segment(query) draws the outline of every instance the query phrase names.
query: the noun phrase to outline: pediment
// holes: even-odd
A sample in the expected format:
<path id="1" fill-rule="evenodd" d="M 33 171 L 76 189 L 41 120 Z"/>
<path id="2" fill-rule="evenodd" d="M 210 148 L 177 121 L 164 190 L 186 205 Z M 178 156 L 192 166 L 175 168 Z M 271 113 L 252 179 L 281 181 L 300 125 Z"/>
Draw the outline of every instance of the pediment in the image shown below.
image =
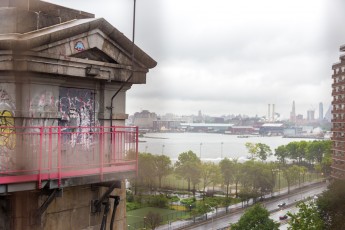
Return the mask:
<path id="1" fill-rule="evenodd" d="M 83 59 L 96 61 L 108 63 L 119 64 L 119 63 L 115 61 L 115 60 L 105 53 L 96 47 L 86 50 L 82 50 L 81 52 L 71 55 L 71 57 L 73 57 Z"/>
<path id="2" fill-rule="evenodd" d="M 121 65 L 130 66 L 132 62 L 131 59 L 133 49 L 134 51 L 134 61 L 136 66 L 147 70 L 156 66 L 157 63 L 148 55 L 137 46 L 132 47 L 132 42 L 119 31 L 105 20 L 101 18 L 99 19 L 82 19 L 74 20 L 38 30 L 22 34 L 12 34 L 0 35 L 0 50 L 23 50 L 46 54 L 59 55 L 66 57 L 71 57 L 79 59 L 90 59 L 96 61 L 110 63 L 115 63 Z"/>
<path id="3" fill-rule="evenodd" d="M 71 57 L 108 63 L 118 64 L 128 66 L 132 64 L 130 53 L 129 53 L 122 47 L 117 43 L 104 34 L 100 29 L 94 29 L 94 30 L 71 37 L 58 41 L 34 48 L 33 51 L 38 52 L 51 54 L 58 55 L 62 55 L 66 57 Z M 144 68 L 148 68 L 136 58 L 135 65 Z"/>

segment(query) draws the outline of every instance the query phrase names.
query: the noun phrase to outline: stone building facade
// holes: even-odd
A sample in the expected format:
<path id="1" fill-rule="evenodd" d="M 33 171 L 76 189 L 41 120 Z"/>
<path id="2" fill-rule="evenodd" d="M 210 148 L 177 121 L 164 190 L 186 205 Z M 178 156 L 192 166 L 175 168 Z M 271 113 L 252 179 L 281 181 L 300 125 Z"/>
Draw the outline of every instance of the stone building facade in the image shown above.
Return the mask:
<path id="1" fill-rule="evenodd" d="M 0 167 L 0 229 L 98 229 L 103 225 L 112 226 L 116 229 L 126 229 L 125 212 L 125 192 L 124 179 L 134 177 L 137 172 L 137 127 L 124 127 L 127 116 L 125 112 L 126 91 L 130 89 L 132 84 L 145 84 L 148 70 L 156 66 L 155 61 L 103 18 L 95 18 L 93 14 L 76 10 L 37 0 L 0 0 Z"/>

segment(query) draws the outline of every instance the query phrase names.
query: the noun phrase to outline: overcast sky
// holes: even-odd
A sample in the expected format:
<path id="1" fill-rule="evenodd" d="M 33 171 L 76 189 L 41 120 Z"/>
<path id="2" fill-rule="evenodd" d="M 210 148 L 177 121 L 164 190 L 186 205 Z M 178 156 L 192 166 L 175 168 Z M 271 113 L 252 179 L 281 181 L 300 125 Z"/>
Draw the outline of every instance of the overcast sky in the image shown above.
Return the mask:
<path id="1" fill-rule="evenodd" d="M 177 114 L 196 114 L 200 110 L 207 115 L 243 114 L 263 116 L 267 115 L 267 104 L 275 104 L 276 112 L 288 119 L 294 99 L 296 104 L 296 113 L 301 114 L 305 117 L 307 109 L 315 109 L 315 115 L 318 119 L 318 104 L 323 101 L 325 113 L 331 102 L 331 65 L 339 60 L 339 46 L 345 44 L 345 1 L 336 0 L 207 0 L 137 0 L 136 28 L 135 43 L 159 63 L 147 74 L 147 85 L 136 85 L 128 92 L 127 113 L 132 114 L 143 109 L 147 109 L 158 114 L 170 112 Z M 103 17 L 128 37 L 132 39 L 132 24 L 133 0 L 45 0 L 53 3 L 93 13 L 98 17 Z"/>

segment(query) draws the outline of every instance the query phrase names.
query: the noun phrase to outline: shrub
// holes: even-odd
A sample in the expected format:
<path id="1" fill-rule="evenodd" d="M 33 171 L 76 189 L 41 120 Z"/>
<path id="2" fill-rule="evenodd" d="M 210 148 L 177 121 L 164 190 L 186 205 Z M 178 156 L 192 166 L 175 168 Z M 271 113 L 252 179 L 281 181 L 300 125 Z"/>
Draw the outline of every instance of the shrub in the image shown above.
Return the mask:
<path id="1" fill-rule="evenodd" d="M 167 199 L 164 195 L 160 195 L 158 196 L 152 196 L 149 202 L 149 205 L 154 207 L 163 208 L 167 208 L 169 203 L 168 197 Z"/>

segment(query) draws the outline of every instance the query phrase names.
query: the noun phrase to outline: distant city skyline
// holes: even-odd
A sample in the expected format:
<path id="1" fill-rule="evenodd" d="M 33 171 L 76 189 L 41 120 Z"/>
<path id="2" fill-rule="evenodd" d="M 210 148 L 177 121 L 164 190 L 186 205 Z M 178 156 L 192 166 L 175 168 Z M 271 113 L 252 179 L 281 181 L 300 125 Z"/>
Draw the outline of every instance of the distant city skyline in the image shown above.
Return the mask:
<path id="1" fill-rule="evenodd" d="M 275 104 L 275 110 L 284 118 L 289 118 L 292 100 L 296 100 L 296 114 L 306 115 L 306 111 L 312 109 L 317 110 L 319 101 L 327 108 L 331 104 L 332 64 L 339 59 L 339 46 L 345 42 L 345 30 L 341 30 L 345 17 L 345 2 L 341 0 L 309 0 L 303 1 L 293 0 L 285 1 L 265 0 L 259 1 L 247 0 L 239 1 L 219 0 L 215 1 L 199 0 L 143 0 L 137 1 L 136 28 L 135 43 L 159 63 L 148 75 L 147 85 L 135 85 L 127 92 L 127 113 L 131 114 L 142 109 L 146 109 L 162 114 L 169 112 L 180 114 L 195 114 L 199 109 L 211 115 L 233 114 L 242 114 L 263 116 L 267 114 L 267 104 Z M 132 23 L 133 1 L 127 0 L 102 0 L 97 2 L 90 0 L 47 0 L 51 2 L 93 13 L 98 17 L 103 17 L 128 37 L 132 38 Z"/>
<path id="2" fill-rule="evenodd" d="M 213 114 L 209 113 L 206 111 L 199 110 L 189 113 L 182 113 L 174 111 L 169 111 L 161 113 L 160 113 L 156 111 L 144 108 L 142 108 L 139 110 L 132 113 L 129 113 L 129 115 L 134 115 L 135 113 L 139 113 L 143 111 L 148 111 L 148 112 L 157 114 L 159 116 L 164 116 L 168 114 L 172 114 L 178 116 L 200 116 L 201 113 L 203 117 L 204 116 L 211 116 L 217 117 L 234 115 L 235 116 L 239 115 L 243 116 L 254 117 L 256 116 L 260 118 L 265 117 L 266 119 L 273 120 L 272 118 L 272 110 L 270 111 L 270 115 L 271 117 L 268 117 L 267 106 L 266 104 L 266 113 L 261 115 L 259 114 L 254 114 L 254 115 L 242 113 L 231 112 L 227 113 Z M 323 120 L 319 118 L 320 114 L 320 104 L 324 105 L 322 104 L 324 103 L 320 102 L 316 104 L 319 108 L 313 108 L 305 110 L 307 111 L 299 112 L 295 107 L 295 120 L 297 115 L 302 115 L 304 119 L 308 119 L 308 113 L 310 113 L 310 111 L 314 111 L 314 115 L 313 116 L 314 120 Z M 290 116 L 288 117 L 282 117 L 278 111 L 275 111 L 275 118 L 274 120 L 291 120 L 292 118 L 291 116 L 292 110 L 290 107 Z M 326 115 L 322 114 L 322 115 L 324 119 Z M 329 108 L 326 110 L 329 110 L 330 105 L 326 108 Z M 291 105 L 293 105 L 294 104 L 292 102 Z M 295 106 L 297 104 L 295 103 L 294 103 Z"/>

